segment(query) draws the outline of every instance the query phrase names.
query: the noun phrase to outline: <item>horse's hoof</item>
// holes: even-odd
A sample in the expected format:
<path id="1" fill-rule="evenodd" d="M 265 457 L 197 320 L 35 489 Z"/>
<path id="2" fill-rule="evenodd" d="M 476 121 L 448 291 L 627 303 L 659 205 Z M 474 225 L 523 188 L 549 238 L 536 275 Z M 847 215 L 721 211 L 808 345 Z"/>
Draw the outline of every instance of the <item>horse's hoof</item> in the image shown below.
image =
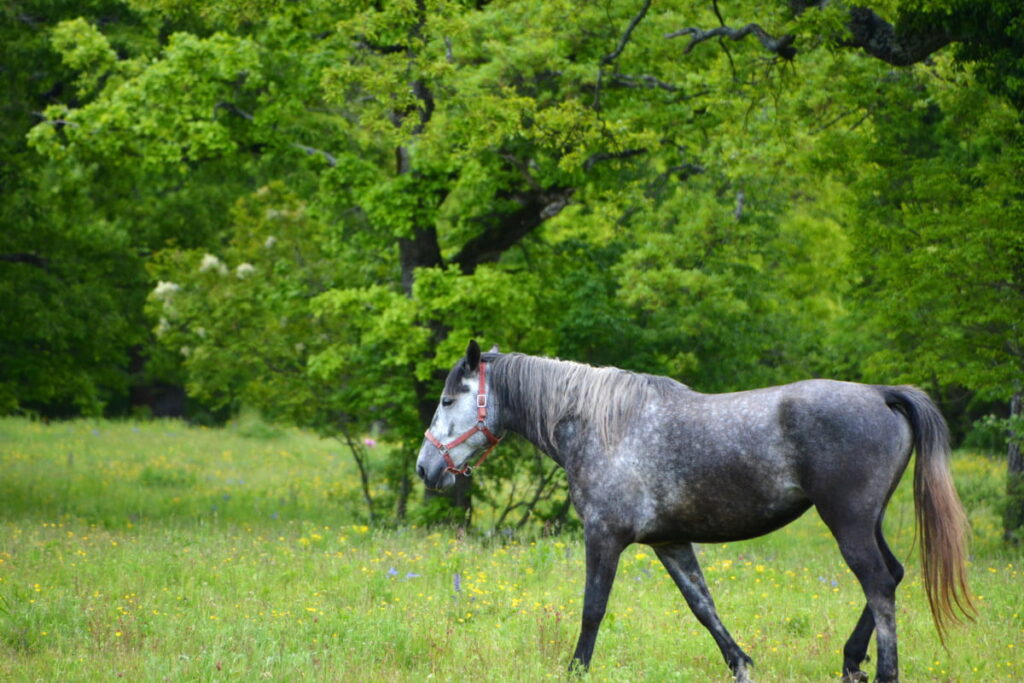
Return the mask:
<path id="1" fill-rule="evenodd" d="M 869 679 L 866 673 L 858 670 L 858 671 L 847 672 L 842 679 L 842 683 L 868 683 Z"/>
<path id="2" fill-rule="evenodd" d="M 754 681 L 750 678 L 747 665 L 745 664 L 739 664 L 734 671 L 735 683 L 754 683 Z"/>

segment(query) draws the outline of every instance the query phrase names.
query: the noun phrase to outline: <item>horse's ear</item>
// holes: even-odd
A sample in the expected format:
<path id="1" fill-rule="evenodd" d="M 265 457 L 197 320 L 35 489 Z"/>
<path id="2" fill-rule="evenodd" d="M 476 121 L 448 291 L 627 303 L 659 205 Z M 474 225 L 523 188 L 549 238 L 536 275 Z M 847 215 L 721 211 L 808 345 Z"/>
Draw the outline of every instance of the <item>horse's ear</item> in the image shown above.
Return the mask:
<path id="1" fill-rule="evenodd" d="M 490 350 L 489 349 L 489 353 L 500 353 L 499 347 L 498 344 L 494 344 Z"/>
<path id="2" fill-rule="evenodd" d="M 481 355 L 481 350 L 476 340 L 471 340 L 467 348 L 466 355 L 466 360 L 468 367 L 471 372 L 475 372 L 479 366 Z"/>

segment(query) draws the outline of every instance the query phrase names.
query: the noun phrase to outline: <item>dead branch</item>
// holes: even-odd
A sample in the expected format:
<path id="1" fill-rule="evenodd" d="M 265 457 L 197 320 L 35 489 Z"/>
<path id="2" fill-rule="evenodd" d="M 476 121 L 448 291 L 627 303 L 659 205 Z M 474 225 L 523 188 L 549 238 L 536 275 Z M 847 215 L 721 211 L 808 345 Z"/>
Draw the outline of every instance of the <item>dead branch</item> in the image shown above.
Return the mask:
<path id="1" fill-rule="evenodd" d="M 738 30 L 727 26 L 721 26 L 706 30 L 693 27 L 684 28 L 664 35 L 669 39 L 690 34 L 691 38 L 684 51 L 684 55 L 690 53 L 696 45 L 716 37 L 727 37 L 734 41 L 739 41 L 752 34 L 757 37 L 765 49 L 787 60 L 791 60 L 795 56 L 797 51 L 793 44 L 795 36 L 787 34 L 777 38 L 769 34 L 759 25 L 755 23 L 750 23 Z"/>

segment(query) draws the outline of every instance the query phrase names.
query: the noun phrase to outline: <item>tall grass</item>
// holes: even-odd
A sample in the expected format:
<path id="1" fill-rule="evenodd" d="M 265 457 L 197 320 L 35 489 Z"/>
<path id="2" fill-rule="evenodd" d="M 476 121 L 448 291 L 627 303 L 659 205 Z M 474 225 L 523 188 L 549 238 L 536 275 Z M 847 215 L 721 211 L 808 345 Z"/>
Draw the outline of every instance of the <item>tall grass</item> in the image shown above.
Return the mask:
<path id="1" fill-rule="evenodd" d="M 396 681 L 451 680 L 531 681 L 562 678 L 576 638 L 582 595 L 585 553 L 577 535 L 540 538 L 413 528 L 374 530 L 362 524 L 358 476 L 337 444 L 294 431 L 210 430 L 173 423 L 70 422 L 51 425 L 0 419 L 0 680 L 369 680 Z M 702 564 L 724 621 L 756 661 L 755 677 L 763 681 L 818 681 L 838 677 L 842 646 L 862 607 L 863 595 L 813 511 L 782 531 L 754 541 L 701 547 Z M 955 460 L 955 474 L 976 531 L 970 576 L 982 610 L 978 622 L 954 632 L 946 652 L 934 634 L 913 546 L 910 488 L 901 485 L 887 519 L 889 539 L 909 570 L 898 596 L 902 674 L 907 681 L 1018 681 L 1024 679 L 1024 595 L 1020 552 L 1002 548 L 993 500 L 1001 489 L 1003 463 L 963 452 Z M 594 681 L 726 681 L 730 678 L 713 642 L 693 617 L 648 547 L 633 546 L 624 554 L 589 678 Z"/>

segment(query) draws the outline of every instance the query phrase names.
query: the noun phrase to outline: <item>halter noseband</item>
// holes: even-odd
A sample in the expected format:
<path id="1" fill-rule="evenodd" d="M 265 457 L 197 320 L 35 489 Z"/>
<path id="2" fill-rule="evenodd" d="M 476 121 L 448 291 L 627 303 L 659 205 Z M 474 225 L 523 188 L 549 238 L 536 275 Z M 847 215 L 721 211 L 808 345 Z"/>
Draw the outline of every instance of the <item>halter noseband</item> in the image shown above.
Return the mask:
<path id="1" fill-rule="evenodd" d="M 482 361 L 479 364 L 479 387 L 476 399 L 478 420 L 475 425 L 447 444 L 443 443 L 431 433 L 430 429 L 426 430 L 425 435 L 428 441 L 440 451 L 446 463 L 446 471 L 454 474 L 470 476 L 473 470 L 480 466 L 502 439 L 495 436 L 485 424 L 487 413 L 488 397 L 486 391 L 486 384 L 485 373 L 486 363 Z M 490 445 L 473 466 L 466 465 L 460 469 L 456 467 L 450 453 L 450 449 L 464 442 L 478 432 L 484 434 Z"/>

